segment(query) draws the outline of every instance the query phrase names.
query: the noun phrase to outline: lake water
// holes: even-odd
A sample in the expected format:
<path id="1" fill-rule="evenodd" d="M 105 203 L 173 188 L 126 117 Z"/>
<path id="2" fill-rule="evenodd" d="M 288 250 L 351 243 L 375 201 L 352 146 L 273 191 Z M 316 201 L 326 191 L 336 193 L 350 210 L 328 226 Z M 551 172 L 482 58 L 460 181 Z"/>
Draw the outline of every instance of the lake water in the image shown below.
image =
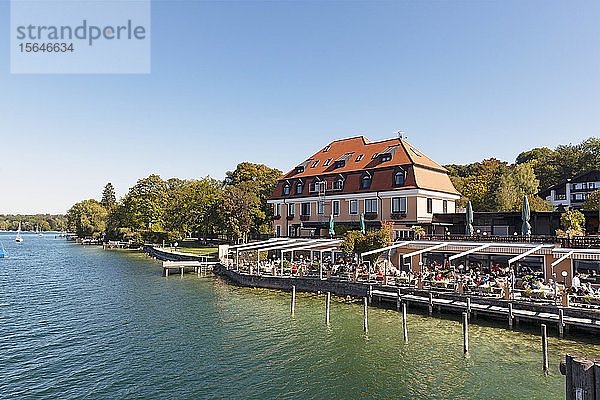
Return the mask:
<path id="1" fill-rule="evenodd" d="M 470 325 L 470 358 L 462 356 L 462 329 L 458 320 L 426 317 L 415 313 L 408 316 L 409 344 L 401 342 L 401 321 L 396 311 L 370 308 L 368 339 L 362 334 L 362 305 L 334 297 L 331 313 L 332 328 L 324 328 L 324 296 L 299 294 L 295 319 L 289 318 L 289 293 L 233 287 L 215 278 L 200 278 L 195 275 L 162 277 L 160 265 L 139 254 L 80 246 L 49 236 L 26 235 L 24 244 L 15 244 L 14 235 L 0 234 L 10 258 L 0 259 L 0 399 L 207 399 L 232 398 L 323 399 L 564 399 L 564 380 L 557 368 L 566 351 L 600 356 L 599 337 L 588 336 L 589 343 L 549 338 L 551 375 L 544 378 L 541 368 L 540 338 L 535 327 L 531 332 L 512 331 L 488 325 Z"/>

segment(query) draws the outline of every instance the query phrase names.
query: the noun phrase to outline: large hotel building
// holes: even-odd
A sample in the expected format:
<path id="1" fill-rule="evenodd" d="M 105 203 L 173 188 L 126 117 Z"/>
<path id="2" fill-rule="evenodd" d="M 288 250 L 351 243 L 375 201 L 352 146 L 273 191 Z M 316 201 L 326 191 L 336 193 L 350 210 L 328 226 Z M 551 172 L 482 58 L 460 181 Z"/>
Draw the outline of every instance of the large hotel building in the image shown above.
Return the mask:
<path id="1" fill-rule="evenodd" d="M 274 207 L 274 229 L 276 236 L 327 237 L 330 218 L 333 214 L 337 232 L 341 225 L 358 229 L 362 213 L 368 228 L 379 227 L 384 220 L 393 224 L 394 238 L 409 237 L 412 233 L 411 227 L 417 225 L 430 225 L 434 213 L 455 213 L 455 201 L 461 196 L 452 184 L 446 170 L 402 138 L 371 142 L 363 136 L 333 141 L 296 166 L 279 181 L 269 201 Z"/>

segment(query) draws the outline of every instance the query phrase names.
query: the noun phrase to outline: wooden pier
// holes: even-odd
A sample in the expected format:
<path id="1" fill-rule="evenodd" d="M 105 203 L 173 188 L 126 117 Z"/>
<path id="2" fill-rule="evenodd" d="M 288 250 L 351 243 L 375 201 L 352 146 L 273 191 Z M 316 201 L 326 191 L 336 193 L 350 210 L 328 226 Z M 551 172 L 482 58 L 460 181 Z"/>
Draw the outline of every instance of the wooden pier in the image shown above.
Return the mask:
<path id="1" fill-rule="evenodd" d="M 167 277 L 173 274 L 178 274 L 182 276 L 186 273 L 194 273 L 200 276 L 206 276 L 212 273 L 214 265 L 218 262 L 202 261 L 162 261 L 163 272 L 163 276 Z"/>
<path id="2" fill-rule="evenodd" d="M 585 317 L 565 316 L 563 308 L 557 306 L 555 312 L 530 310 L 519 308 L 519 302 L 498 305 L 478 303 L 478 298 L 453 299 L 441 298 L 437 298 L 430 295 L 426 296 L 414 293 L 408 294 L 399 294 L 396 292 L 377 290 L 376 289 L 372 291 L 372 296 L 391 303 L 397 303 L 399 299 L 401 303 L 411 304 L 416 304 L 423 307 L 432 308 L 460 313 L 466 312 L 469 318 L 473 315 L 486 315 L 495 319 L 501 319 L 506 320 L 509 327 L 513 327 L 513 321 L 523 321 L 528 320 L 537 323 L 546 324 L 549 326 L 556 326 L 558 332 L 562 335 L 563 329 L 568 328 L 570 326 L 587 329 L 600 330 L 600 319 Z"/>

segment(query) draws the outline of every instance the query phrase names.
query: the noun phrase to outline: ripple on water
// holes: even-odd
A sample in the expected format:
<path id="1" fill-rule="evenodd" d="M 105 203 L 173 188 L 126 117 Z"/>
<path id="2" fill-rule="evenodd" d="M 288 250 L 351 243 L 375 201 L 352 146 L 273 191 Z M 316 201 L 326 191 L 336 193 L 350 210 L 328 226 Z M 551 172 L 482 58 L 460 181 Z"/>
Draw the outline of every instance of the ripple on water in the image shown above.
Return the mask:
<path id="1" fill-rule="evenodd" d="M 373 399 L 378 398 L 418 399 L 542 399 L 563 397 L 563 381 L 555 367 L 567 351 L 600 356 L 597 338 L 591 337 L 588 344 L 550 338 L 551 376 L 544 378 L 540 369 L 539 336 L 533 332 L 513 332 L 491 326 L 470 325 L 471 357 L 463 358 L 461 324 L 453 319 L 430 318 L 414 314 L 408 314 L 409 344 L 403 344 L 400 317 L 395 311 L 370 309 L 368 339 L 362 334 L 362 304 L 334 297 L 331 305 L 331 327 L 324 325 L 324 296 L 298 294 L 295 318 L 289 318 L 290 293 L 233 287 L 215 279 L 192 276 L 161 278 L 159 264 L 139 255 L 80 246 L 48 238 L 28 237 L 22 247 L 4 241 L 11 257 L 0 262 L 0 398 L 71 399 L 142 398 L 146 399 L 181 398 Z"/>

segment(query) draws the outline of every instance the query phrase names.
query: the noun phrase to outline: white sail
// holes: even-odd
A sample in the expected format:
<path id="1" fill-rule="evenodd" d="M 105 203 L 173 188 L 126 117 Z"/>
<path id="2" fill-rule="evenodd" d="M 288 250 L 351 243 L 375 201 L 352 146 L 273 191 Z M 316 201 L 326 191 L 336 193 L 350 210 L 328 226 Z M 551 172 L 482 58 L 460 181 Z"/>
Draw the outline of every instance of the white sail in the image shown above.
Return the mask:
<path id="1" fill-rule="evenodd" d="M 19 224 L 15 241 L 19 243 L 24 241 L 21 235 L 21 222 L 19 222 Z"/>

